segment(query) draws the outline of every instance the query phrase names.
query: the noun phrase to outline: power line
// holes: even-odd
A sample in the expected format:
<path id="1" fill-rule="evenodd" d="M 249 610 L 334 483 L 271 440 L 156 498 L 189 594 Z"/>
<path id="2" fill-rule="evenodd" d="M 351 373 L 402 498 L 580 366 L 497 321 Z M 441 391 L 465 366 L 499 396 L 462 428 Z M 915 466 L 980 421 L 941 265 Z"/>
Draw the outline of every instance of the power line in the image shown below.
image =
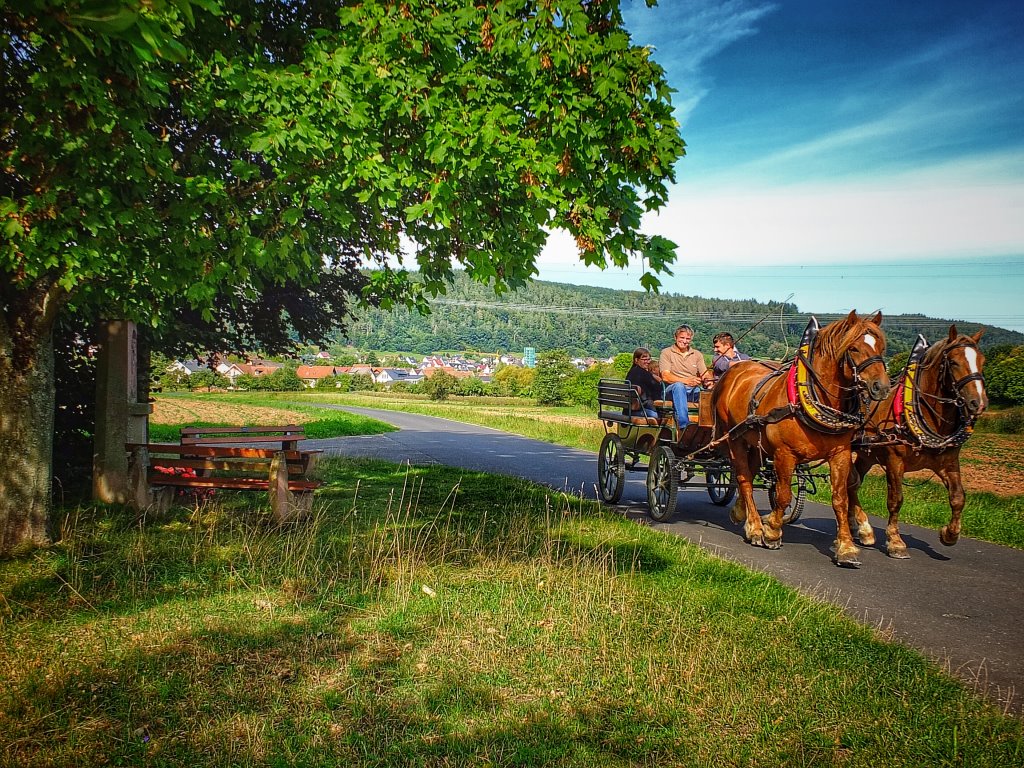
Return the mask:
<path id="1" fill-rule="evenodd" d="M 605 307 L 553 305 L 444 299 L 433 299 L 431 304 L 532 314 L 559 314 L 582 315 L 589 317 L 623 317 L 623 307 Z M 764 318 L 764 312 L 724 312 L 720 310 L 706 311 L 672 311 L 631 307 L 626 310 L 630 317 L 644 318 L 655 317 L 699 320 L 711 323 L 743 324 Z M 909 320 L 890 315 L 883 318 L 883 326 L 917 329 L 947 328 L 951 322 L 997 325 L 1001 323 L 1019 324 L 1024 319 L 1024 315 L 985 315 L 973 320 L 922 318 Z M 805 324 L 812 315 L 825 323 L 846 316 L 846 312 L 830 313 L 806 313 L 769 314 L 769 319 L 792 324 Z"/>

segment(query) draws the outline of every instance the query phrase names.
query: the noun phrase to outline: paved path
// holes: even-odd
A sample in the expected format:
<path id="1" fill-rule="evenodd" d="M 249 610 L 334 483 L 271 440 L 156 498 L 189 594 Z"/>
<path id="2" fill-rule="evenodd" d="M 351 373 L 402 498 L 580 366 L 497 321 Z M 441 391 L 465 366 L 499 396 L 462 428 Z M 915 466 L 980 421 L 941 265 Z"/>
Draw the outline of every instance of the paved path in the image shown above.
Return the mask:
<path id="1" fill-rule="evenodd" d="M 1024 713 L 1024 552 L 965 538 L 951 549 L 940 544 L 937 531 L 909 525 L 900 525 L 912 559 L 895 561 L 884 554 L 884 520 L 872 517 L 879 545 L 863 550 L 860 570 L 841 569 L 832 565 L 830 548 L 836 524 L 830 507 L 808 502 L 800 521 L 785 528 L 783 549 L 774 551 L 751 547 L 743 541 L 741 529 L 730 521 L 727 508 L 713 506 L 703 489 L 680 488 L 676 514 L 669 523 L 657 524 L 648 519 L 643 473 L 629 473 L 620 509 L 629 517 L 657 529 L 685 537 L 716 554 L 770 574 L 812 596 L 833 602 L 848 614 L 933 657 L 955 675 L 1011 712 Z M 373 417 L 400 427 L 396 433 L 306 442 L 306 448 L 323 448 L 326 453 L 379 458 L 400 463 L 441 464 L 522 477 L 548 486 L 596 498 L 597 461 L 595 453 L 556 446 L 495 430 L 432 417 L 372 409 L 344 407 L 349 411 Z"/>

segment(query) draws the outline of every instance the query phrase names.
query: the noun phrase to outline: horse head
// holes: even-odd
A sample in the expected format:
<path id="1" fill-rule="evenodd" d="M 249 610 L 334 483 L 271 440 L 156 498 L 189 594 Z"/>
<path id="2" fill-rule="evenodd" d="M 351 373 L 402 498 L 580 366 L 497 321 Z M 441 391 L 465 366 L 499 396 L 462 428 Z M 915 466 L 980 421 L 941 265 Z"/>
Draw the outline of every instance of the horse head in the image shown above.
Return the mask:
<path id="1" fill-rule="evenodd" d="M 980 330 L 972 336 L 958 334 L 955 324 L 950 326 L 948 338 L 935 349 L 934 353 L 941 358 L 943 386 L 948 387 L 949 391 L 955 393 L 957 404 L 962 406 L 972 417 L 977 417 L 987 408 L 988 400 L 982 372 L 985 358 L 977 345 L 985 330 Z"/>
<path id="2" fill-rule="evenodd" d="M 822 346 L 839 364 L 840 370 L 846 377 L 851 387 L 876 402 L 885 399 L 892 387 L 883 358 L 886 345 L 885 335 L 881 329 L 882 313 L 878 312 L 872 319 L 858 317 L 855 309 L 846 318 L 823 329 L 820 339 Z"/>

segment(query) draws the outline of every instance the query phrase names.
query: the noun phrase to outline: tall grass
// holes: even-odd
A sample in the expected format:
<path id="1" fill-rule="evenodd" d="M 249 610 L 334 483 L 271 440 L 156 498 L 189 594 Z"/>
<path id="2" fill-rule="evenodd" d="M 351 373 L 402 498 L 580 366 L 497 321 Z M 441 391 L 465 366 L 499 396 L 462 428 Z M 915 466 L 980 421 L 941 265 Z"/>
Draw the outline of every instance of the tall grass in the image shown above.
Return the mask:
<path id="1" fill-rule="evenodd" d="M 24 561 L 0 563 L 0 729 L 7 746 L 0 763 L 11 765 L 490 765 L 535 766 L 689 765 L 1016 766 L 1024 759 L 1024 729 L 911 651 L 888 643 L 832 608 L 680 540 L 628 522 L 593 504 L 510 479 L 439 467 L 413 468 L 349 459 L 322 461 L 324 485 L 311 522 L 278 529 L 255 496 L 223 494 L 214 501 L 175 508 L 167 519 L 129 521 L 118 508 L 81 508 L 66 516 L 59 545 Z"/>

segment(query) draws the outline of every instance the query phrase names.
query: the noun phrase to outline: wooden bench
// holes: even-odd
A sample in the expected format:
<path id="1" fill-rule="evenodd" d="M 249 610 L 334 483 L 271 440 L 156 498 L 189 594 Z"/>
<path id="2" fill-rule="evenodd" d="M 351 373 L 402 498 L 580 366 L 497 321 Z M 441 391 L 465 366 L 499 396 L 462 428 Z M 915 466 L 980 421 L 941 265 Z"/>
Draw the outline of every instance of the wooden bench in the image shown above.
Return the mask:
<path id="1" fill-rule="evenodd" d="M 312 492 L 321 485 L 320 481 L 306 479 L 319 453 L 290 449 L 220 445 L 146 443 L 126 445 L 129 454 L 129 478 L 132 506 L 138 511 L 153 510 L 163 513 L 170 505 L 175 488 L 245 490 L 268 491 L 275 519 L 280 523 L 301 518 L 310 510 Z"/>
<path id="2" fill-rule="evenodd" d="M 645 415 L 639 396 L 638 388 L 632 385 L 627 380 L 613 379 L 600 379 L 598 385 L 598 399 L 599 407 L 598 418 L 607 422 L 636 426 L 675 426 L 674 406 L 671 400 L 659 400 L 652 402 L 658 414 L 657 419 Z M 689 403 L 688 408 L 689 421 L 696 422 L 699 406 L 695 403 Z M 710 393 L 702 393 L 701 397 L 710 397 Z"/>
<path id="3" fill-rule="evenodd" d="M 185 445 L 201 445 L 205 446 L 230 445 L 278 444 L 281 450 L 296 450 L 299 442 L 305 440 L 304 426 L 291 424 L 282 426 L 235 426 L 213 427 L 183 427 L 180 431 L 180 444 Z"/>
<path id="4" fill-rule="evenodd" d="M 598 418 L 604 421 L 637 426 L 660 426 L 660 419 L 647 416 L 644 412 L 637 388 L 625 380 L 611 379 L 601 379 L 598 383 L 598 401 L 599 407 Z"/>

